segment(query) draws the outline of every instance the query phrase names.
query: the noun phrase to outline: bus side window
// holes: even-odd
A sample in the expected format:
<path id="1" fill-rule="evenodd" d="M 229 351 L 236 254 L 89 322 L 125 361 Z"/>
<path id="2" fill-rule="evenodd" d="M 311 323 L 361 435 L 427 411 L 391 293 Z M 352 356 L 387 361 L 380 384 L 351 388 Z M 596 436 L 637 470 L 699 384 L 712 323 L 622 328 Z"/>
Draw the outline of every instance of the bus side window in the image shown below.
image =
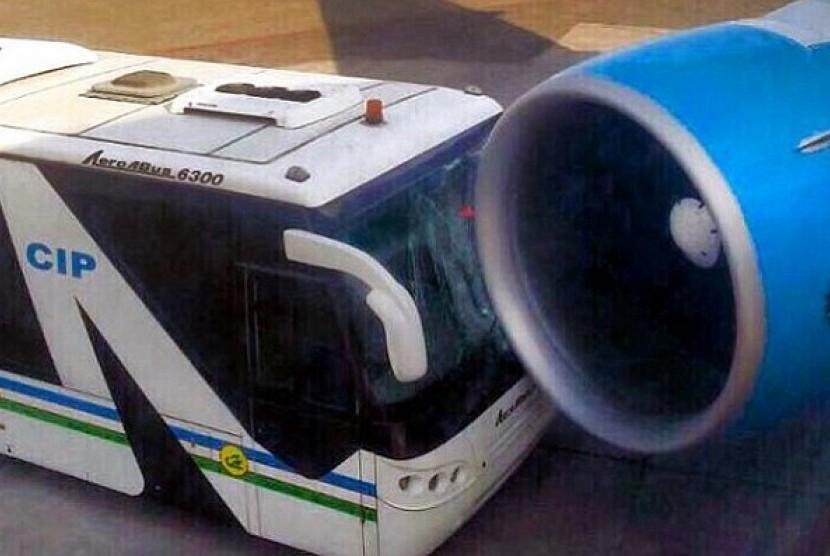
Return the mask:
<path id="1" fill-rule="evenodd" d="M 250 411 L 250 432 L 258 442 L 301 474 L 313 479 L 334 468 L 358 448 L 358 430 L 354 399 L 354 367 L 349 349 L 348 332 L 341 317 L 348 299 L 340 275 L 326 271 L 290 271 L 268 272 L 245 268 L 246 327 L 248 400 Z"/>
<path id="2" fill-rule="evenodd" d="M 349 408 L 352 374 L 346 353 L 345 332 L 337 314 L 341 299 L 335 293 L 337 286 L 324 279 L 288 274 L 271 274 L 257 273 L 252 276 L 249 284 L 252 301 L 249 317 L 251 328 L 251 381 L 254 395 L 264 395 L 275 401 L 290 403 L 302 401 L 346 412 Z"/>

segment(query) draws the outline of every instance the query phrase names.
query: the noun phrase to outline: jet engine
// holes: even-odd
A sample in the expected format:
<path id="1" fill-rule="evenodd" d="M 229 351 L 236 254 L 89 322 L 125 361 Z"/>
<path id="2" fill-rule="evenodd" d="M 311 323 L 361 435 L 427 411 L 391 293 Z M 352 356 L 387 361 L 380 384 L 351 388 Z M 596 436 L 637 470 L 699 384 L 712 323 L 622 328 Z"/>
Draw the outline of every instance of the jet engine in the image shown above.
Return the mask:
<path id="1" fill-rule="evenodd" d="M 476 192 L 478 244 L 491 297 L 516 352 L 555 404 L 588 431 L 623 449 L 649 453 L 675 450 L 704 439 L 728 425 L 747 431 L 768 426 L 811 405 L 830 400 L 830 1 L 803 0 L 757 20 L 732 22 L 690 31 L 588 61 L 543 82 L 506 111 L 484 149 Z"/>

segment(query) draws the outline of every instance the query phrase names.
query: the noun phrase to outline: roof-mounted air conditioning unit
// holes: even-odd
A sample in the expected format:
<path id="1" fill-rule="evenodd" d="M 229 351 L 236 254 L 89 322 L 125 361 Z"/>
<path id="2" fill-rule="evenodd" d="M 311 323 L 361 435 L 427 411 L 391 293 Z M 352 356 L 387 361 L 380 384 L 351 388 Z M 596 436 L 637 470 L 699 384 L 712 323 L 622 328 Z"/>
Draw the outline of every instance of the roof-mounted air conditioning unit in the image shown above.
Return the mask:
<path id="1" fill-rule="evenodd" d="M 356 85 L 322 84 L 300 86 L 280 82 L 272 76 L 249 76 L 238 79 L 200 87 L 178 97 L 171 105 L 171 112 L 181 114 L 188 112 L 207 112 L 272 120 L 279 127 L 290 129 L 300 128 L 335 115 L 361 103 L 364 98 Z"/>

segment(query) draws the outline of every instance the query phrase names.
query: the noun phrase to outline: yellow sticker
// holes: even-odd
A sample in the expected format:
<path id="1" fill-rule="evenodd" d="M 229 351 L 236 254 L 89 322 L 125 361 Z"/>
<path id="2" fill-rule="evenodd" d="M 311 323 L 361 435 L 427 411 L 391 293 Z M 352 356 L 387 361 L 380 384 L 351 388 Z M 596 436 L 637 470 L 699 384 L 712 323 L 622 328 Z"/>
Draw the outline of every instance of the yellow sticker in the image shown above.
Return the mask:
<path id="1" fill-rule="evenodd" d="M 242 449 L 236 445 L 226 444 L 221 449 L 219 453 L 220 462 L 225 471 L 232 476 L 238 477 L 246 474 L 249 469 L 249 463 L 247 458 Z"/>

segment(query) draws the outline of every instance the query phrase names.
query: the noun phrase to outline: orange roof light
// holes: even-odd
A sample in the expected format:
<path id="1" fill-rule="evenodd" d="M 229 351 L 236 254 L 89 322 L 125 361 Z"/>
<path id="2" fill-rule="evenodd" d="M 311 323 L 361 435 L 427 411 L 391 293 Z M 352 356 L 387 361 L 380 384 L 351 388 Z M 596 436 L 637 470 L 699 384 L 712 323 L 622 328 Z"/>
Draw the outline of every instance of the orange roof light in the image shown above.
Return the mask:
<path id="1" fill-rule="evenodd" d="M 383 103 L 381 99 L 367 99 L 364 118 L 367 124 L 376 125 L 384 122 Z"/>

